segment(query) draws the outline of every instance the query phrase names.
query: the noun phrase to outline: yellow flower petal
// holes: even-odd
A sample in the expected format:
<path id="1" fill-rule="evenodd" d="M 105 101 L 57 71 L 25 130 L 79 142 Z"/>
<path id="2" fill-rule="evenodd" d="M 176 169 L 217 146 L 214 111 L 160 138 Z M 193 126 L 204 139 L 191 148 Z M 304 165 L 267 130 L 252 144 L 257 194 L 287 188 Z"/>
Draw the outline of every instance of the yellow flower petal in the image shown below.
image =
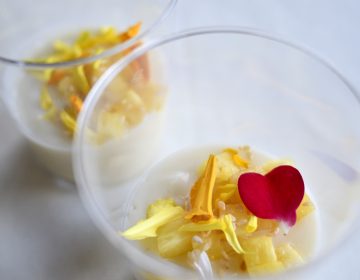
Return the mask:
<path id="1" fill-rule="evenodd" d="M 182 215 L 184 211 L 181 207 L 177 206 L 173 206 L 171 207 L 167 207 L 159 211 L 148 219 L 140 221 L 135 225 L 125 231 L 121 235 L 126 238 L 130 240 L 139 240 L 144 239 L 150 237 L 157 237 L 157 229 L 162 226 L 171 221 L 176 219 Z"/>
<path id="2" fill-rule="evenodd" d="M 81 111 L 83 104 L 83 100 L 82 102 L 81 98 L 76 95 L 71 95 L 70 98 L 70 102 L 71 106 L 77 114 L 78 113 Z"/>
<path id="3" fill-rule="evenodd" d="M 81 65 L 75 68 L 73 72 L 73 76 L 76 87 L 84 94 L 87 94 L 90 89 L 90 87 L 84 71 L 84 67 L 85 66 Z"/>
<path id="4" fill-rule="evenodd" d="M 135 37 L 139 32 L 141 27 L 141 22 L 139 22 L 129 28 L 127 31 L 127 34 L 129 38 Z"/>
<path id="5" fill-rule="evenodd" d="M 185 219 L 190 219 L 207 220 L 213 217 L 212 203 L 213 191 L 214 186 L 216 177 L 217 170 L 216 163 L 216 158 L 214 155 L 210 155 L 205 171 L 203 176 L 199 178 L 192 188 L 191 190 L 190 197 L 191 211 L 186 215 Z"/>
<path id="6" fill-rule="evenodd" d="M 92 63 L 92 67 L 94 71 L 97 71 L 100 67 L 103 61 L 104 60 L 100 59 L 98 60 L 97 60 Z M 96 55 L 100 54 L 106 50 L 103 48 L 99 48 L 93 53 Z"/>
<path id="7" fill-rule="evenodd" d="M 63 124 L 71 133 L 75 132 L 76 126 L 76 120 L 69 114 L 65 111 L 62 111 L 60 114 L 60 119 Z"/>
<path id="8" fill-rule="evenodd" d="M 221 218 L 223 221 L 224 227 L 223 225 L 222 231 L 224 232 L 226 239 L 229 244 L 234 250 L 236 253 L 240 254 L 244 253 L 244 251 L 241 246 L 238 240 L 236 235 L 234 226 L 233 224 L 231 215 L 226 215 Z"/>
<path id="9" fill-rule="evenodd" d="M 233 160 L 236 165 L 243 168 L 248 168 L 248 163 L 237 154 L 234 154 L 232 157 Z"/>
<path id="10" fill-rule="evenodd" d="M 82 47 L 83 47 L 83 44 L 86 43 L 91 36 L 90 32 L 86 30 L 86 31 L 81 32 L 76 41 L 76 45 L 77 44 Z"/>
<path id="11" fill-rule="evenodd" d="M 256 216 L 251 215 L 249 220 L 246 226 L 245 230 L 249 233 L 254 233 L 252 232 L 256 231 L 258 224 L 258 220 Z"/>
<path id="12" fill-rule="evenodd" d="M 226 152 L 232 155 L 239 153 L 238 152 L 236 149 L 232 148 L 227 148 L 222 151 L 225 152 Z"/>
<path id="13" fill-rule="evenodd" d="M 236 253 L 240 254 L 245 253 L 241 246 L 237 238 L 232 220 L 232 215 L 227 214 L 220 218 L 221 219 L 214 218 L 209 221 L 205 221 L 194 223 L 190 223 L 183 226 L 178 231 L 197 232 L 205 231 L 220 230 L 224 233 L 228 243 L 233 249 Z"/>
<path id="14" fill-rule="evenodd" d="M 67 44 L 64 42 L 60 40 L 57 40 L 53 43 L 53 47 L 56 52 L 58 52 L 67 53 L 71 51 L 71 47 Z"/>
<path id="15" fill-rule="evenodd" d="M 159 212 L 167 208 L 171 208 L 175 206 L 176 206 L 175 201 L 172 199 L 162 199 L 158 200 L 149 206 L 147 210 L 147 218 L 149 218 L 153 216 Z"/>
<path id="16" fill-rule="evenodd" d="M 186 224 L 179 228 L 179 231 L 192 232 L 212 231 L 213 230 L 221 230 L 223 227 L 222 221 L 216 218 L 213 218 L 207 221 L 201 221 L 199 222 Z"/>
<path id="17" fill-rule="evenodd" d="M 248 162 L 244 159 L 238 154 L 239 152 L 238 150 L 231 148 L 227 148 L 222 151 L 226 152 L 231 155 L 232 159 L 236 166 L 244 168 L 248 168 Z"/>

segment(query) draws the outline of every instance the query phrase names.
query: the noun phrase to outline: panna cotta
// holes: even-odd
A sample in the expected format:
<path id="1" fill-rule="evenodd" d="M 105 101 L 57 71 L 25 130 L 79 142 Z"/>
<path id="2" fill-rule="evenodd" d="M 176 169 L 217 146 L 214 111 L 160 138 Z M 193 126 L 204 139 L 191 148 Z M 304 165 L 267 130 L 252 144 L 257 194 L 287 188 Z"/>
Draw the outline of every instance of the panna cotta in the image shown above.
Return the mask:
<path id="1" fill-rule="evenodd" d="M 204 277 L 231 275 L 259 275 L 276 273 L 302 264 L 310 259 L 316 249 L 318 231 L 315 205 L 305 186 L 306 182 L 290 160 L 276 160 L 246 146 L 241 148 L 214 147 L 196 148 L 178 152 L 159 163 L 151 169 L 145 179 L 136 187 L 129 203 L 128 216 L 121 235 L 130 240 L 137 240 L 144 250 L 153 253 L 178 264 L 196 269 Z"/>
<path id="2" fill-rule="evenodd" d="M 37 158 L 45 167 L 58 176 L 73 181 L 72 154 L 71 149 L 73 136 L 77 128 L 77 118 L 79 114 L 91 88 L 102 74 L 113 64 L 142 43 L 138 43 L 132 47 L 118 54 L 86 64 L 65 68 L 38 70 L 20 74 L 18 94 L 12 104 L 16 109 L 18 119 L 30 141 Z M 124 163 L 129 157 L 128 153 L 138 137 L 152 139 L 149 143 L 149 152 L 156 148 L 158 138 L 155 133 L 160 133 L 163 120 L 163 114 L 162 109 L 165 97 L 165 88 L 156 82 L 153 73 L 152 58 L 148 55 L 142 55 L 129 64 L 122 72 L 118 74 L 106 88 L 101 101 L 102 109 L 97 111 L 93 124 L 89 132 L 94 149 L 90 152 L 96 153 L 99 160 L 99 165 L 104 166 L 109 174 L 109 181 L 117 181 L 122 178 L 127 178 L 137 172 L 142 166 L 129 170 Z M 49 63 L 67 61 L 99 54 L 105 50 L 132 38 L 138 34 L 141 24 L 137 23 L 123 32 L 119 32 L 111 27 L 102 28 L 95 32 L 85 31 L 80 33 L 73 42 L 56 41 L 47 57 L 36 60 Z M 125 151 L 121 158 L 113 159 L 114 154 L 119 155 L 119 151 Z M 143 152 L 145 163 L 147 157 L 152 157 L 149 153 Z M 112 173 L 116 178 L 112 179 L 109 173 Z M 111 171 L 117 167 L 117 172 Z M 118 168 L 124 171 L 119 173 Z"/>

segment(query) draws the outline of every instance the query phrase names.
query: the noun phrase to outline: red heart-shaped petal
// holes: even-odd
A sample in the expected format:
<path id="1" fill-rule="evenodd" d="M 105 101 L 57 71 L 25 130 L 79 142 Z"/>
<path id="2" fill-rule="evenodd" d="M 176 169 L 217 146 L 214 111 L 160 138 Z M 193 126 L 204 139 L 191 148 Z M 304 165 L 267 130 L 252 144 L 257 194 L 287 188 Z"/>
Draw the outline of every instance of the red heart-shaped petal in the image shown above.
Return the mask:
<path id="1" fill-rule="evenodd" d="M 286 165 L 282 165 L 275 168 L 265 175 L 265 176 L 258 173 L 245 173 L 241 175 L 238 180 L 238 189 L 240 196 L 248 210 L 257 217 L 265 219 L 275 219 L 283 221 L 290 226 L 293 226 L 296 222 L 296 210 L 299 206 L 304 196 L 304 184 L 303 179 L 299 171 L 294 167 Z"/>

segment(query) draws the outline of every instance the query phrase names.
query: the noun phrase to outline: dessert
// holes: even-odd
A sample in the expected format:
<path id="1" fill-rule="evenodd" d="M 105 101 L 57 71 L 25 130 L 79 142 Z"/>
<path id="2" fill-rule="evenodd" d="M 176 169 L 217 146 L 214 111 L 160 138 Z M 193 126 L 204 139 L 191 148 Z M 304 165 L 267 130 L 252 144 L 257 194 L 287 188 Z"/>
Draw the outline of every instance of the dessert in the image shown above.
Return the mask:
<path id="1" fill-rule="evenodd" d="M 73 136 L 77 126 L 77 119 L 90 90 L 101 75 L 114 63 L 142 44 L 138 42 L 131 47 L 115 55 L 97 60 L 90 63 L 70 67 L 41 70 L 32 70 L 31 74 L 36 77 L 36 84 L 27 77 L 23 84 L 29 94 L 23 97 L 23 89 L 18 99 L 18 105 L 21 109 L 21 117 L 28 128 L 35 137 L 30 138 L 38 159 L 49 169 L 54 173 L 68 179 L 73 180 L 70 149 Z M 114 163 L 115 159 L 109 159 L 115 154 L 113 149 L 132 150 L 125 145 L 132 146 L 135 137 L 148 137 L 152 126 L 154 131 L 161 130 L 161 113 L 165 97 L 164 88 L 156 82 L 152 73 L 152 58 L 147 54 L 138 57 L 116 76 L 106 88 L 101 100 L 102 110 L 95 110 L 92 127 L 87 130 L 104 166 L 114 165 L 119 168 L 119 163 Z M 62 62 L 96 55 L 137 35 L 141 27 L 139 22 L 122 32 L 118 32 L 114 27 L 105 27 L 95 31 L 82 31 L 73 42 L 55 41 L 52 49 L 47 57 L 35 60 L 48 63 Z M 127 173 L 125 177 L 135 173 L 135 170 Z M 152 150 L 151 143 L 148 150 Z M 102 153 L 100 149 L 106 149 Z M 116 145 L 112 142 L 116 141 Z"/>
<path id="2" fill-rule="evenodd" d="M 163 167 L 154 170 L 138 189 L 139 197 L 134 199 L 134 207 L 129 218 L 131 227 L 120 233 L 126 239 L 137 240 L 144 249 L 183 266 L 195 268 L 205 279 L 215 274 L 219 276 L 248 274 L 252 276 L 275 273 L 303 264 L 311 255 L 316 235 L 314 219 L 315 207 L 309 195 L 305 193 L 305 184 L 301 174 L 290 161 L 272 160 L 247 147 L 192 151 L 178 157 L 178 166 L 175 159 L 163 162 Z M 189 155 L 204 158 L 209 157 L 198 168 Z M 312 243 L 302 246 L 298 234 L 312 236 L 304 242 Z M 169 171 L 171 179 L 163 177 Z M 180 169 L 176 174 L 172 173 L 176 167 Z M 192 160 L 186 167 L 185 160 Z M 149 196 L 144 200 L 143 191 Z M 158 196 L 154 196 L 155 188 Z"/>
<path id="3" fill-rule="evenodd" d="M 91 88 L 101 75 L 114 63 L 139 45 L 138 44 L 118 54 L 86 64 L 62 69 L 49 69 L 35 74 L 43 83 L 39 103 L 44 112 L 43 119 L 50 121 L 62 128 L 65 133 L 71 138 L 76 128 L 76 119 Z M 111 107 L 99 117 L 99 125 L 102 134 L 100 142 L 104 139 L 138 124 L 144 118 L 144 114 L 158 109 L 160 105 L 153 98 L 151 89 L 145 88 L 152 85 L 147 83 L 149 79 L 149 71 L 148 60 L 147 56 L 141 56 L 130 64 L 125 71 L 116 77 L 109 90 L 113 91 L 111 96 L 113 103 Z M 72 45 L 59 40 L 53 43 L 53 53 L 40 61 L 48 63 L 61 62 L 97 55 L 136 36 L 142 25 L 138 23 L 129 28 L 124 32 L 118 32 L 114 27 L 104 27 L 96 32 L 82 31 Z M 136 89 L 132 79 L 137 74 Z M 115 115 L 118 121 L 114 122 Z"/>

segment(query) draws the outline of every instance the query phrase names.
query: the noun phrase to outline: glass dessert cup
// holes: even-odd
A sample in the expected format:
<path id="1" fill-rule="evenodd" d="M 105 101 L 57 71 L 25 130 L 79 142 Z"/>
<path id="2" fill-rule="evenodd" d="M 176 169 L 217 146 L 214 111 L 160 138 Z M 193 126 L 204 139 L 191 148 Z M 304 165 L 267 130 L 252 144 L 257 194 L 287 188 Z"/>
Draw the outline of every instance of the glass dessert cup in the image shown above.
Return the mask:
<path id="1" fill-rule="evenodd" d="M 145 216 L 147 206 L 156 200 L 171 197 L 167 191 L 169 180 L 175 172 L 194 170 L 212 153 L 216 153 L 219 149 L 249 145 L 253 151 L 265 154 L 272 158 L 290 158 L 301 172 L 305 182 L 305 187 L 315 205 L 316 221 L 308 226 L 316 227 L 312 236 L 300 236 L 305 248 L 313 240 L 312 253 L 306 257 L 304 265 L 275 275 L 275 279 L 303 279 L 310 276 L 319 267 L 319 263 L 337 248 L 357 221 L 360 194 L 359 185 L 359 176 L 360 130 L 355 120 L 360 116 L 359 101 L 355 91 L 342 75 L 329 64 L 308 50 L 277 37 L 257 30 L 219 27 L 186 31 L 144 44 L 105 73 L 93 88 L 85 109 L 80 113 L 78 130 L 75 137 L 74 165 L 76 178 L 84 204 L 101 230 L 128 258 L 138 279 L 196 279 L 202 276 L 198 272 L 171 262 L 147 251 L 137 242 L 124 239 L 120 234 Z M 115 82 L 114 78 L 135 60 L 144 55 L 156 58 L 149 79 L 161 89 L 161 104 L 156 111 L 144 115 L 143 122 L 130 128 L 120 135 L 114 135 L 103 144 L 94 143 L 94 135 L 102 134 L 97 125 L 101 116 L 109 112 L 109 106 L 113 105 L 108 89 Z M 224 274 L 222 278 L 248 278 L 243 273 L 235 277 Z M 134 77 L 132 81 L 135 87 L 138 80 Z M 155 176 L 155 184 L 149 187 Z"/>
<path id="2" fill-rule="evenodd" d="M 0 24 L 9 28 L 3 28 L 0 32 L 0 62 L 2 97 L 9 111 L 28 140 L 33 148 L 36 156 L 43 165 L 58 177 L 73 180 L 71 157 L 71 149 L 72 139 L 64 128 L 58 127 L 44 118 L 47 113 L 42 107 L 40 96 L 45 83 L 42 79 L 50 73 L 70 71 L 106 60 L 108 65 L 127 53 L 140 44 L 142 38 L 150 32 L 163 20 L 175 5 L 176 0 L 151 1 L 59 1 L 51 2 L 39 0 L 27 7 L 27 3 L 20 1 L 6 1 L 6 10 L 0 17 Z M 73 54 L 63 58 L 56 57 L 55 52 L 69 48 L 69 52 L 76 52 L 80 50 L 75 46 L 79 41 L 98 33 L 103 39 L 112 32 L 127 37 L 105 46 L 95 46 L 90 53 Z M 87 87 L 91 88 L 92 80 Z"/>

